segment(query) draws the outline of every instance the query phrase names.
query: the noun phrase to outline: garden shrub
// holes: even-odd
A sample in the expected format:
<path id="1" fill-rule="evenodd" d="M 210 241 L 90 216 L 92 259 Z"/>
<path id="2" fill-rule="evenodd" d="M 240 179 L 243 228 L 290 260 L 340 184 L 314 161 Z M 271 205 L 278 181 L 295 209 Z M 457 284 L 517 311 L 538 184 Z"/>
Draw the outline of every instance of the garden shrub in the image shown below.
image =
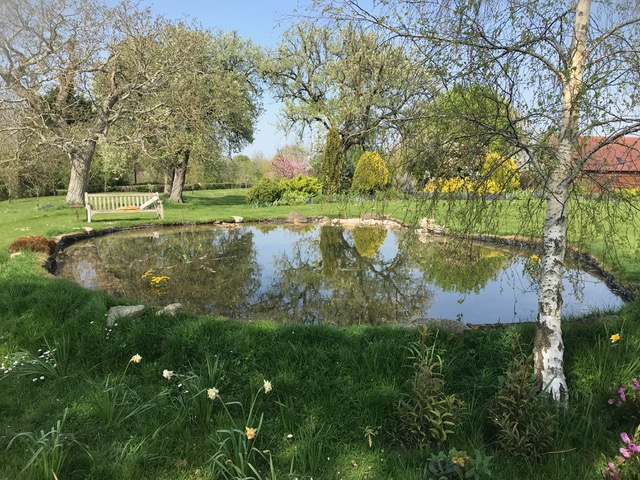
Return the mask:
<path id="1" fill-rule="evenodd" d="M 464 404 L 453 394 L 449 395 L 445 394 L 445 381 L 442 372 L 442 359 L 435 354 L 435 345 L 430 347 L 425 346 L 426 334 L 420 341 L 412 344 L 410 349 L 415 371 L 412 386 L 412 393 L 406 400 L 402 400 L 399 405 L 400 418 L 409 437 L 405 439 L 407 444 L 422 447 L 433 445 L 439 445 L 445 442 L 453 431 Z"/>
<path id="2" fill-rule="evenodd" d="M 281 180 L 280 185 L 283 195 L 292 192 L 300 193 L 304 195 L 308 198 L 312 198 L 320 194 L 322 190 L 322 184 L 314 177 L 302 175 L 298 175 L 290 179 L 285 179 Z"/>
<path id="3" fill-rule="evenodd" d="M 481 170 L 475 180 L 469 177 L 462 177 L 458 176 L 450 178 L 431 180 L 425 185 L 424 192 L 431 193 L 437 192 L 450 194 L 457 193 L 469 193 L 477 195 L 494 195 L 513 191 L 520 186 L 520 180 L 516 165 L 513 159 L 503 157 L 496 153 L 490 153 L 486 157 Z"/>
<path id="4" fill-rule="evenodd" d="M 486 157 L 482 167 L 481 174 L 483 180 L 479 186 L 479 193 L 483 193 L 483 189 L 488 194 L 494 194 L 507 192 L 511 192 L 519 187 L 520 181 L 517 167 L 513 159 L 504 157 L 497 153 L 489 153 Z"/>
<path id="5" fill-rule="evenodd" d="M 426 480 L 443 480 L 468 479 L 479 480 L 485 478 L 491 478 L 491 473 L 489 467 L 492 457 L 484 455 L 481 451 L 476 451 L 474 456 L 470 456 L 464 451 L 459 451 L 453 448 L 447 453 L 441 451 L 436 454 L 431 454 L 426 465 L 423 478 Z"/>
<path id="6" fill-rule="evenodd" d="M 15 253 L 24 250 L 28 250 L 36 252 L 40 252 L 52 255 L 56 249 L 56 243 L 42 236 L 28 236 L 24 237 L 20 237 L 11 243 L 8 249 L 9 253 Z"/>
<path id="7" fill-rule="evenodd" d="M 533 368 L 533 357 L 519 352 L 514 358 L 507 370 L 501 384 L 492 413 L 493 422 L 497 428 L 497 440 L 501 450 L 515 457 L 520 457 L 526 459 L 538 459 L 550 448 L 557 423 L 557 418 L 551 410 L 551 401 L 548 394 L 544 392 L 537 386 Z"/>
<path id="8" fill-rule="evenodd" d="M 375 152 L 364 152 L 358 161 L 353 178 L 352 189 L 359 192 L 367 193 L 371 193 L 382 190 L 388 185 L 390 176 L 389 172 L 381 156 Z"/>
<path id="9" fill-rule="evenodd" d="M 264 205 L 268 205 L 272 204 L 281 198 L 282 194 L 280 183 L 272 178 L 265 177 L 258 181 L 247 193 L 246 198 L 248 204 Z"/>

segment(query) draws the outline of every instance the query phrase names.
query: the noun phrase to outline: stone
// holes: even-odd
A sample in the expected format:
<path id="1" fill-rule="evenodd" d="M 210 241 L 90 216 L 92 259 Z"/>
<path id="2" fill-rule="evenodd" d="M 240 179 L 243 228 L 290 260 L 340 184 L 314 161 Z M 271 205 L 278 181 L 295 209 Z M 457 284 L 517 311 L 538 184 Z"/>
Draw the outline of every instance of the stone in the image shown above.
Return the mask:
<path id="1" fill-rule="evenodd" d="M 385 219 L 385 216 L 381 214 L 377 213 L 365 213 L 361 216 L 363 220 L 381 220 Z"/>
<path id="2" fill-rule="evenodd" d="M 87 234 L 90 235 L 94 233 L 94 229 L 90 227 L 83 227 L 83 231 Z"/>
<path id="3" fill-rule="evenodd" d="M 183 309 L 183 305 L 180 303 L 174 303 L 166 306 L 162 309 L 156 312 L 156 315 L 168 314 L 169 315 L 175 315 L 177 311 Z"/>
<path id="4" fill-rule="evenodd" d="M 240 216 L 232 216 L 233 219 L 235 223 L 243 223 L 244 221 L 244 217 Z"/>
<path id="5" fill-rule="evenodd" d="M 293 211 L 294 212 L 290 212 L 287 216 L 287 222 L 298 224 L 307 223 L 307 218 L 303 215 L 297 212 Z"/>
<path id="6" fill-rule="evenodd" d="M 15 258 L 13 257 L 21 256 L 23 254 L 22 251 L 17 251 L 19 252 L 15 252 L 10 254 L 10 258 Z"/>
<path id="7" fill-rule="evenodd" d="M 117 306 L 111 307 L 105 316 L 107 317 L 106 324 L 107 327 L 111 328 L 115 325 L 116 321 L 120 318 L 136 318 L 140 317 L 143 313 L 145 309 L 145 305 L 138 305 L 134 306 Z"/>

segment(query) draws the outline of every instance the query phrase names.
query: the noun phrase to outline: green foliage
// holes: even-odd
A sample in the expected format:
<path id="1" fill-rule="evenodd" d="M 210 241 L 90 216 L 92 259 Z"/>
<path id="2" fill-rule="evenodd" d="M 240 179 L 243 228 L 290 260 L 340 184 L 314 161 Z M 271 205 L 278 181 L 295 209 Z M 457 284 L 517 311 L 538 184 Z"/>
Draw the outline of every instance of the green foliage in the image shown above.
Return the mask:
<path id="1" fill-rule="evenodd" d="M 355 248 L 361 256 L 368 258 L 372 258 L 384 242 L 387 236 L 387 230 L 383 228 L 361 227 L 357 227 L 351 232 Z"/>
<path id="2" fill-rule="evenodd" d="M 65 464 L 67 457 L 67 451 L 69 444 L 63 433 L 63 429 L 68 411 L 69 410 L 65 408 L 62 418 L 56 421 L 56 424 L 47 432 L 40 430 L 39 434 L 34 432 L 22 432 L 13 437 L 9 443 L 7 449 L 11 447 L 16 440 L 20 440 L 24 443 L 31 454 L 31 456 L 23 468 L 22 473 L 35 468 L 35 477 L 50 480 L 61 478 L 61 472 Z"/>
<path id="3" fill-rule="evenodd" d="M 441 357 L 435 354 L 435 345 L 428 347 L 425 343 L 427 333 L 420 342 L 413 343 L 409 348 L 415 372 L 412 384 L 412 392 L 409 398 L 400 401 L 399 408 L 400 416 L 407 436 L 403 439 L 407 444 L 422 447 L 433 445 L 440 445 L 446 441 L 458 422 L 463 404 L 454 394 L 446 395 L 445 390 L 445 380 L 441 370 L 443 365 Z"/>
<path id="4" fill-rule="evenodd" d="M 321 161 L 321 168 L 322 182 L 324 189 L 324 193 L 330 195 L 338 193 L 341 186 L 341 177 L 344 161 L 344 153 L 340 134 L 336 128 L 332 127 L 328 132 Z"/>
<path id="5" fill-rule="evenodd" d="M 358 162 L 353 176 L 352 189 L 359 192 L 368 193 L 373 193 L 383 189 L 389 184 L 389 172 L 382 157 L 376 152 L 364 152 L 361 156 Z"/>
<path id="6" fill-rule="evenodd" d="M 453 448 L 447 453 L 440 451 L 436 454 L 431 454 L 427 462 L 423 478 L 426 480 L 462 480 L 467 479 L 480 480 L 484 478 L 491 478 L 491 473 L 489 467 L 492 457 L 484 455 L 481 451 L 475 451 L 474 456 L 470 456 L 464 451 L 459 451 Z"/>
<path id="7" fill-rule="evenodd" d="M 280 182 L 280 186 L 282 193 L 281 197 L 278 201 L 278 205 L 300 205 L 319 195 L 322 190 L 322 186 L 317 178 L 304 175 L 298 175 L 290 179 L 282 179 Z"/>
<path id="8" fill-rule="evenodd" d="M 247 203 L 257 205 L 268 205 L 272 204 L 282 197 L 282 193 L 280 183 L 274 179 L 268 177 L 264 177 L 256 183 L 247 193 L 246 197 Z"/>
<path id="9" fill-rule="evenodd" d="M 300 193 L 308 198 L 312 198 L 320 194 L 322 190 L 322 185 L 316 177 L 301 175 L 299 175 L 293 178 L 281 180 L 280 185 L 283 195 L 292 192 Z"/>
<path id="10" fill-rule="evenodd" d="M 501 450 L 515 457 L 526 459 L 539 459 L 548 449 L 552 443 L 558 420 L 552 409 L 551 401 L 548 395 L 537 386 L 533 368 L 533 361 L 532 356 L 517 352 L 501 381 L 501 386 L 497 393 L 492 413 L 492 420 L 497 429 L 497 439 Z M 519 342 L 516 336 L 515 343 Z"/>

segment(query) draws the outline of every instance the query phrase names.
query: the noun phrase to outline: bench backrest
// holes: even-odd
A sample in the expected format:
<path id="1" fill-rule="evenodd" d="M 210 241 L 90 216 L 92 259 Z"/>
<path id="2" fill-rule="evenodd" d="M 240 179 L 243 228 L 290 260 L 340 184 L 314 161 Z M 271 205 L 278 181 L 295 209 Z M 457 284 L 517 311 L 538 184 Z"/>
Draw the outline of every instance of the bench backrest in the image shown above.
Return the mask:
<path id="1" fill-rule="evenodd" d="M 87 193 L 85 199 L 87 204 L 90 205 L 93 210 L 115 210 L 122 207 L 130 207 L 132 206 L 139 207 L 148 202 L 154 198 L 158 199 L 157 193 L 99 193 L 91 194 Z"/>

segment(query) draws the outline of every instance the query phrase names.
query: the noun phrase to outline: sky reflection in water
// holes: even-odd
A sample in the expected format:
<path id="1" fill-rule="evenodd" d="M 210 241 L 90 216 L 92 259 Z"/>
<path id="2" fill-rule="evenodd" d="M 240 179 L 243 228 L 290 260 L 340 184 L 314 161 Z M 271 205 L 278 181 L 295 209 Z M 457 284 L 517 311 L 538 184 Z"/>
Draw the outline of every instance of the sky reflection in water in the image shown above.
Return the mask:
<path id="1" fill-rule="evenodd" d="M 180 301 L 189 311 L 241 318 L 273 318 L 307 323 L 358 324 L 409 323 L 424 317 L 457 319 L 477 324 L 534 320 L 537 309 L 536 287 L 537 259 L 481 245 L 465 246 L 436 239 L 419 238 L 409 232 L 362 228 L 349 230 L 328 226 L 303 226 L 247 225 L 236 228 L 196 227 L 125 232 L 80 242 L 68 248 L 58 258 L 58 275 L 72 280 L 86 287 L 125 297 L 138 298 L 159 306 Z M 584 313 L 595 308 L 620 307 L 623 302 L 592 274 L 570 268 L 565 276 L 564 315 Z"/>

